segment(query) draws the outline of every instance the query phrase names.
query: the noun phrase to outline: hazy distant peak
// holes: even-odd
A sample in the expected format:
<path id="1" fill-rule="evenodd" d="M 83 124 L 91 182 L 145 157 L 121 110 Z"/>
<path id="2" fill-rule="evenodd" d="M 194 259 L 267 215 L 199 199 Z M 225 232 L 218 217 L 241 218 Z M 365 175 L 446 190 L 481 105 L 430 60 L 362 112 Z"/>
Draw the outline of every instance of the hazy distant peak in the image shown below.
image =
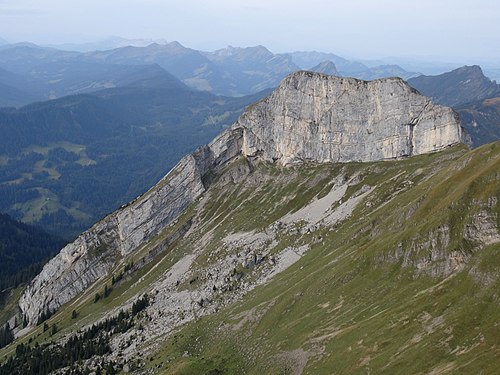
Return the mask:
<path id="1" fill-rule="evenodd" d="M 19 43 L 9 44 L 8 47 L 13 48 L 29 48 L 42 50 L 43 49 L 48 49 L 45 47 L 43 47 L 33 43 L 29 42 L 17 42 Z"/>
<path id="2" fill-rule="evenodd" d="M 449 72 L 444 73 L 434 77 L 459 77 L 463 76 L 474 77 L 484 80 L 491 81 L 484 74 L 481 67 L 478 65 L 466 65 Z"/>
<path id="3" fill-rule="evenodd" d="M 173 42 L 165 43 L 161 43 L 153 42 L 143 47 L 134 47 L 137 48 L 145 48 L 148 50 L 159 50 L 166 49 L 171 50 L 178 49 L 180 50 L 189 49 L 177 41 L 171 41 Z"/>
<path id="4" fill-rule="evenodd" d="M 325 74 L 330 75 L 339 75 L 339 73 L 334 63 L 330 60 L 326 60 L 308 69 L 311 71 Z"/>
<path id="5" fill-rule="evenodd" d="M 271 58 L 275 55 L 265 47 L 261 45 L 256 46 L 244 47 L 237 47 L 229 46 L 225 48 L 217 50 L 208 54 L 214 56 L 223 58 L 226 57 L 254 58 L 270 57 Z"/>
<path id="6" fill-rule="evenodd" d="M 360 72 L 364 72 L 368 70 L 368 66 L 356 61 L 351 61 L 332 53 L 326 53 L 315 51 L 297 51 L 288 53 L 292 56 L 293 62 L 303 69 L 307 69 L 328 60 L 332 61 L 335 65 L 340 74 L 347 76 L 350 75 L 354 75 Z"/>
<path id="7" fill-rule="evenodd" d="M 472 65 L 470 66 L 466 65 L 464 66 L 449 72 L 457 75 L 461 75 L 466 76 L 470 78 L 474 77 L 482 80 L 486 80 L 490 81 L 490 79 L 484 75 L 482 68 L 478 65 Z"/>
<path id="8" fill-rule="evenodd" d="M 482 73 L 482 70 L 480 66 L 478 65 L 465 65 L 461 67 L 454 70 L 454 72 L 475 72 Z"/>
<path id="9" fill-rule="evenodd" d="M 186 49 L 187 48 L 180 43 L 181 42 L 176 41 L 172 41 L 172 42 L 164 44 L 164 45 L 169 47 L 172 48 Z M 157 42 L 156 44 L 158 45 Z"/>
<path id="10" fill-rule="evenodd" d="M 481 100 L 500 93 L 500 86 L 484 75 L 480 66 L 476 65 L 464 66 L 449 72 L 434 76 L 430 76 L 422 75 L 418 77 L 410 79 L 408 82 L 423 94 L 431 97 L 438 103 L 453 106 L 457 106 L 476 101 Z"/>

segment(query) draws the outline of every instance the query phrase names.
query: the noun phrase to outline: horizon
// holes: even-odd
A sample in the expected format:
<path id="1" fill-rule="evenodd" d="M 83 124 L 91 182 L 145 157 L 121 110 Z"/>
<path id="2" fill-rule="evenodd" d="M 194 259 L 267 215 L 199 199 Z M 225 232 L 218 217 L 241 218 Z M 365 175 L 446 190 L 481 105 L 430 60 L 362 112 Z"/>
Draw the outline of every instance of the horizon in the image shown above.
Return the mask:
<path id="1" fill-rule="evenodd" d="M 384 0 L 376 2 L 365 0 L 328 2 L 323 0 L 291 1 L 277 0 L 270 4 L 262 0 L 255 0 L 249 5 L 244 1 L 213 0 L 208 4 L 190 0 L 172 0 L 167 5 L 157 0 L 138 1 L 134 0 L 119 1 L 111 0 L 103 5 L 94 0 L 69 4 L 58 0 L 36 2 L 32 0 L 2 0 L 0 4 L 0 37 L 11 43 L 27 41 L 40 45 L 53 45 L 97 43 L 114 36 L 131 40 L 142 39 L 177 41 L 184 46 L 198 50 L 211 51 L 231 46 L 242 47 L 262 45 L 274 53 L 302 51 L 315 51 L 337 54 L 347 58 L 359 60 L 379 60 L 402 59 L 464 64 L 479 64 L 500 67 L 500 51 L 490 46 L 500 45 L 500 5 L 483 0 L 474 3 L 448 0 L 435 1 L 423 0 L 417 3 L 407 0 Z M 304 5 L 311 11 L 303 12 Z"/>
<path id="2" fill-rule="evenodd" d="M 396 66 L 410 72 L 426 75 L 433 76 L 449 72 L 462 67 L 469 66 L 479 66 L 485 76 L 494 82 L 500 82 L 500 65 L 486 61 L 480 61 L 467 59 L 463 60 L 458 60 L 448 59 L 437 56 L 392 56 L 380 58 L 360 58 L 353 56 L 344 54 L 340 54 L 335 51 L 305 50 L 298 50 L 282 52 L 276 52 L 261 44 L 253 44 L 255 45 L 241 46 L 228 45 L 212 50 L 198 50 L 204 53 L 208 53 L 229 48 L 244 48 L 263 47 L 274 54 L 312 53 L 329 54 L 355 62 L 361 63 L 368 67 L 392 66 Z M 195 50 L 196 49 L 177 40 L 169 41 L 162 39 L 140 38 L 130 39 L 114 35 L 91 41 L 87 41 L 79 43 L 45 44 L 39 44 L 28 40 L 11 42 L 5 39 L 0 36 L 0 48 L 3 46 L 32 45 L 41 48 L 51 48 L 63 51 L 78 52 L 83 53 L 97 51 L 104 51 L 127 47 L 140 47 L 144 48 L 153 44 L 166 45 L 172 43 L 179 43 L 182 47 Z M 299 66 L 302 70 L 307 70 L 312 67 Z M 111 45 L 116 42 L 120 45 Z"/>
<path id="3" fill-rule="evenodd" d="M 421 71 L 416 73 L 433 75 L 440 74 L 466 66 L 478 65 L 483 70 L 483 74 L 488 75 L 485 69 L 491 73 L 489 78 L 497 82 L 500 78 L 500 63 L 496 64 L 491 62 L 466 59 L 462 60 L 447 59 L 441 56 L 389 56 L 378 58 L 361 58 L 346 54 L 341 54 L 336 51 L 308 50 L 297 50 L 281 52 L 275 52 L 266 46 L 261 44 L 256 44 L 243 46 L 229 45 L 210 50 L 206 49 L 200 51 L 209 53 L 227 48 L 242 48 L 242 49 L 262 46 L 274 54 L 288 54 L 300 52 L 329 54 L 333 54 L 346 59 L 363 63 L 369 66 L 396 65 L 408 70 L 408 66 L 421 64 Z M 197 49 L 176 40 L 168 41 L 163 39 L 141 38 L 136 38 L 130 39 L 115 35 L 79 42 L 71 42 L 58 44 L 42 43 L 38 43 L 29 40 L 11 41 L 0 36 L 0 42 L 4 42 L 8 45 L 13 45 L 32 44 L 39 47 L 46 48 L 52 48 L 64 51 L 83 52 L 90 52 L 98 50 L 104 51 L 131 46 L 136 47 L 146 47 L 153 44 L 165 45 L 171 43 L 177 43 L 186 48 Z M 93 46 L 109 44 L 113 42 L 124 42 L 119 46 L 112 46 L 104 48 L 93 48 Z M 424 69 L 426 64 L 430 66 Z"/>

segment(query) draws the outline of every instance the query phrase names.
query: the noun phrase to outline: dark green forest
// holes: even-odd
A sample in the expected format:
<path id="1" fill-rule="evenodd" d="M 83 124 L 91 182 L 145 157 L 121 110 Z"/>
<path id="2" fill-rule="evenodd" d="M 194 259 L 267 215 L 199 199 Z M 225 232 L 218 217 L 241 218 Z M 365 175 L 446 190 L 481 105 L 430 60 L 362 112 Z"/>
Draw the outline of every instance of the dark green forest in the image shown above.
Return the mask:
<path id="1" fill-rule="evenodd" d="M 6 289 L 14 287 L 27 282 L 38 273 L 46 260 L 57 252 L 64 244 L 63 240 L 46 233 L 40 229 L 14 220 L 6 214 L 0 214 L 0 306 L 3 293 Z"/>

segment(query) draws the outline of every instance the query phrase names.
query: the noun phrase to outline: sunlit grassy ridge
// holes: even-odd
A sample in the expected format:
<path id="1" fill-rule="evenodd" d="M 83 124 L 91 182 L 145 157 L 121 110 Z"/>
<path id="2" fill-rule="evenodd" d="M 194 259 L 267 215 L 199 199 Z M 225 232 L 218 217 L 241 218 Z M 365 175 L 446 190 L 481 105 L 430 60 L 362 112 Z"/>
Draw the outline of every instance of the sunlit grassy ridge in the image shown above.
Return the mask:
<path id="1" fill-rule="evenodd" d="M 481 247 L 463 238 L 464 226 L 470 223 L 472 216 L 500 196 L 498 143 L 470 152 L 459 149 L 402 161 L 346 165 L 343 170 L 365 175 L 360 183 L 378 186 L 367 204 L 360 205 L 349 220 L 335 228 L 324 228 L 314 235 L 323 237 L 303 259 L 265 286 L 254 290 L 241 302 L 215 315 L 190 323 L 168 340 L 151 363 L 161 374 L 228 374 L 291 373 L 320 374 L 382 373 L 392 374 L 443 373 L 496 373 L 499 364 L 500 344 L 500 316 L 498 244 Z M 296 207 L 300 207 L 312 197 L 306 193 L 318 194 L 340 167 L 319 166 L 300 172 L 302 178 L 283 186 L 272 183 L 255 192 L 243 203 L 224 195 L 212 204 L 220 211 L 227 207 L 231 220 L 224 220 L 224 230 L 228 232 L 259 228 L 258 224 L 250 224 L 255 217 L 262 227 Z M 446 254 L 457 251 L 469 258 L 463 268 L 449 275 L 429 274 L 412 266 L 403 267 L 403 260 L 393 255 L 399 243 L 415 249 L 410 258 L 416 260 L 429 255 L 424 241 L 443 225 L 450 227 L 450 242 L 442 251 Z M 297 186 L 306 184 L 316 174 L 321 174 L 316 187 L 297 195 Z M 272 207 L 283 196 L 289 197 L 281 207 Z M 487 209 L 498 219 L 498 204 Z M 480 274 L 488 275 L 488 282 L 481 281 Z"/>

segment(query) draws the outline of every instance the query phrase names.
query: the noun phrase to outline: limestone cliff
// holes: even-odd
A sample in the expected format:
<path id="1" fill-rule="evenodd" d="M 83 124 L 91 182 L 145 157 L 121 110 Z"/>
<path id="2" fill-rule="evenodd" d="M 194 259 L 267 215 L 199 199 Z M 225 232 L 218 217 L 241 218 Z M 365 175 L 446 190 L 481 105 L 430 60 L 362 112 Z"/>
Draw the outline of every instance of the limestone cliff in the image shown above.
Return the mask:
<path id="1" fill-rule="evenodd" d="M 260 155 L 267 160 L 278 160 L 283 164 L 300 161 L 339 162 L 381 160 L 432 152 L 465 140 L 457 115 L 449 108 L 433 104 L 430 99 L 420 95 L 399 78 L 382 79 L 368 82 L 350 78 L 342 78 L 307 72 L 299 72 L 286 78 L 276 91 L 244 113 L 235 125 L 244 129 L 243 153 L 249 156 Z"/>
<path id="2" fill-rule="evenodd" d="M 288 76 L 270 96 L 247 109 L 237 122 L 206 146 L 187 156 L 154 187 L 142 196 L 100 221 L 70 244 L 45 266 L 40 274 L 32 281 L 19 301 L 19 306 L 31 325 L 35 324 L 42 312 L 55 310 L 107 273 L 121 257 L 131 252 L 175 220 L 185 208 L 203 194 L 207 187 L 206 176 L 240 154 L 286 165 L 302 161 L 329 162 L 372 161 L 415 155 L 436 151 L 465 140 L 465 136 L 455 113 L 449 108 L 435 105 L 427 98 L 420 95 L 400 79 L 386 79 L 369 82 L 305 72 L 298 72 Z"/>

